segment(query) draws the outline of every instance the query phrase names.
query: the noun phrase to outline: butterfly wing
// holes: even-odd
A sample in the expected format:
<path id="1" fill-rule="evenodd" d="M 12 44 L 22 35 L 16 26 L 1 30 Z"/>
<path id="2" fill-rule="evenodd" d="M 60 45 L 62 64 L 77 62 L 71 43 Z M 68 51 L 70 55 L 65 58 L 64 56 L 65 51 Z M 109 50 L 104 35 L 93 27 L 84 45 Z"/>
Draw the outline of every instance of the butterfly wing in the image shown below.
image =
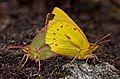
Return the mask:
<path id="1" fill-rule="evenodd" d="M 49 46 L 45 44 L 45 37 L 46 31 L 44 27 L 39 33 L 38 31 L 38 33 L 34 38 L 31 44 L 27 46 L 29 50 L 28 52 L 33 59 L 38 60 L 44 60 L 50 58 L 54 56 L 55 56 L 57 55 L 53 52 L 51 50 Z"/>
<path id="2" fill-rule="evenodd" d="M 80 28 L 75 24 L 73 20 L 69 18 L 69 16 L 60 9 L 56 7 L 53 11 L 52 14 L 48 14 L 48 17 L 46 18 L 50 19 L 48 18 L 52 16 L 50 15 L 54 15 L 53 18 L 54 19 L 48 20 L 47 27 L 48 26 L 45 40 L 46 44 L 48 44 L 51 48 L 51 50 L 61 55 L 70 56 L 74 57 L 77 54 L 82 50 L 88 48 L 89 44 L 89 43 L 86 37 Z"/>
<path id="3" fill-rule="evenodd" d="M 86 37 L 80 28 L 81 27 L 78 27 L 76 23 L 67 15 L 64 11 L 57 7 L 55 7 L 52 13 L 56 15 L 55 16 L 53 20 L 52 19 L 51 24 L 55 22 L 53 21 L 62 20 L 67 22 L 71 25 L 74 25 L 70 27 L 75 28 L 79 31 L 79 38 L 83 40 L 81 41 L 85 42 L 83 43 L 87 45 L 84 46 L 88 46 L 89 44 L 89 43 Z"/>
<path id="4" fill-rule="evenodd" d="M 39 31 L 35 37 L 33 39 L 30 45 L 32 47 L 35 49 L 36 49 L 40 47 L 45 44 L 45 39 L 44 41 L 45 37 L 45 28 L 43 28 L 43 29 Z"/>

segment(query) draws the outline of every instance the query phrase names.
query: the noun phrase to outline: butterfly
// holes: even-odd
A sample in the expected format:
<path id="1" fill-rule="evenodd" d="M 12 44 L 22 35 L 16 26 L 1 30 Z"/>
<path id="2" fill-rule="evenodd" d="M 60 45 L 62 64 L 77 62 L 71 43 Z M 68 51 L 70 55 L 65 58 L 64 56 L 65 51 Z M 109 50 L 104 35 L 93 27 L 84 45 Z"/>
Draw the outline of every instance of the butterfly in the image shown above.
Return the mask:
<path id="1" fill-rule="evenodd" d="M 111 41 L 109 40 L 103 40 L 111 34 L 108 34 L 96 42 L 94 43 L 89 43 L 84 33 L 83 32 L 77 25 L 64 11 L 57 7 L 55 7 L 52 12 L 53 13 L 49 13 L 46 18 L 47 18 L 46 23 L 47 29 L 46 33 L 45 42 L 47 44 L 51 47 L 51 51 L 52 51 L 58 54 L 63 56 L 75 58 L 72 60 L 77 59 L 85 59 L 93 57 L 97 57 L 91 53 L 98 48 L 101 43 Z"/>
<path id="2" fill-rule="evenodd" d="M 46 31 L 46 27 L 44 27 L 41 31 L 40 30 L 36 36 L 35 36 L 30 44 L 25 46 L 12 46 L 10 45 L 6 48 L 10 48 L 8 49 L 13 48 L 20 48 L 26 53 L 23 57 L 21 61 L 21 64 L 23 62 L 24 58 L 25 60 L 25 61 L 22 65 L 22 68 L 24 66 L 28 59 L 29 58 L 30 58 L 36 61 L 39 61 L 39 72 L 40 70 L 40 60 L 43 60 L 56 56 L 57 54 L 51 51 L 50 47 L 46 44 L 45 43 L 45 37 Z M 26 58 L 26 60 L 25 58 L 25 56 Z"/>

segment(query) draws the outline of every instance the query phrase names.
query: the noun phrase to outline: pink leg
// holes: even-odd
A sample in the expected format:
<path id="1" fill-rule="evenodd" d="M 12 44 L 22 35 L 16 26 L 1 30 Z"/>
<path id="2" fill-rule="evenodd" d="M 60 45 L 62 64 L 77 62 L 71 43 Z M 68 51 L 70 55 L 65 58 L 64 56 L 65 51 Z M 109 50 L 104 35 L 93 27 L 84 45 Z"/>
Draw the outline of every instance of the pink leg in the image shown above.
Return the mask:
<path id="1" fill-rule="evenodd" d="M 27 55 L 28 54 L 25 54 L 22 59 L 20 63 L 22 63 L 25 58 Z"/>
<path id="2" fill-rule="evenodd" d="M 95 62 L 95 58 L 98 62 L 99 60 L 95 54 L 91 54 L 93 55 L 88 55 L 87 59 L 86 60 L 86 64 L 88 62 L 89 58 L 93 58 L 94 64 Z"/>
<path id="3" fill-rule="evenodd" d="M 41 67 L 40 69 L 41 63 L 40 65 L 40 60 L 38 61 L 39 65 L 39 69 L 38 71 L 40 74 Z"/>
<path id="4" fill-rule="evenodd" d="M 78 54 L 72 59 L 73 60 L 69 63 L 72 64 L 74 60 L 78 57 L 79 54 Z"/>
<path id="5" fill-rule="evenodd" d="M 26 63 L 28 59 L 28 56 L 30 55 L 26 55 L 26 57 L 25 61 L 22 65 L 21 67 L 23 67 Z"/>

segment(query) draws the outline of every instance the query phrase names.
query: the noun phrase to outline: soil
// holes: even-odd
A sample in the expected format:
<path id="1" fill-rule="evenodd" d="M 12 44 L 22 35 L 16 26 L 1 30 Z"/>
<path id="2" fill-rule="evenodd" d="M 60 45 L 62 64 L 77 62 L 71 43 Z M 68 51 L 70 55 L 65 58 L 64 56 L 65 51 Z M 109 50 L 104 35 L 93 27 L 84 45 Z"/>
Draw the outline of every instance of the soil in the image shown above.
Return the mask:
<path id="1" fill-rule="evenodd" d="M 109 39 L 111 40 L 110 42 L 102 44 L 99 48 L 99 49 L 94 52 L 96 54 L 100 61 L 104 62 L 108 62 L 112 65 L 116 67 L 117 71 L 117 72 L 120 76 L 120 8 L 120 4 L 119 0 L 89 0 L 91 1 L 85 0 L 59 0 L 61 1 L 53 0 L 1 0 L 0 3 L 0 79 L 28 79 L 26 78 L 32 79 L 39 78 L 38 75 L 38 63 L 31 59 L 29 59 L 25 66 L 21 68 L 21 66 L 20 62 L 24 54 L 24 52 L 20 49 L 9 49 L 5 47 L 8 45 L 19 45 L 30 44 L 32 40 L 37 33 L 37 30 L 43 28 L 44 26 L 46 16 L 48 12 L 51 12 L 54 7 L 58 7 L 65 11 L 80 27 L 83 31 L 87 37 L 89 41 L 94 43 L 96 41 L 108 33 L 110 33 L 111 34 Z M 55 57 L 42 61 L 41 62 L 41 68 L 40 73 L 42 78 L 47 79 L 48 77 L 52 79 L 57 79 L 64 76 L 64 73 L 61 73 L 61 66 L 71 61 L 72 60 L 66 57 L 65 57 L 57 56 L 59 57 Z M 77 60 L 80 61 L 82 60 Z"/>

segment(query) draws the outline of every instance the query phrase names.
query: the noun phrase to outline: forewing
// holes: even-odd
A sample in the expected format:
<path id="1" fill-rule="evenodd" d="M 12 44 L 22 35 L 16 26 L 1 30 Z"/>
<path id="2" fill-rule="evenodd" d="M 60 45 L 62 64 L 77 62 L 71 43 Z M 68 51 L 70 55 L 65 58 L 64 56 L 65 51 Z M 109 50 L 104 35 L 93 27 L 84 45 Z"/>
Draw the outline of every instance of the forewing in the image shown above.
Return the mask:
<path id="1" fill-rule="evenodd" d="M 61 10 L 59 8 L 55 8 L 52 13 L 53 13 L 53 14 L 49 14 L 47 17 L 49 20 L 47 22 L 47 31 L 45 40 L 46 44 L 48 44 L 51 48 L 51 50 L 62 55 L 71 56 L 75 56 L 79 52 L 84 49 L 88 48 L 89 44 L 89 43 L 81 29 L 66 15 L 68 14 L 66 14 Z M 51 20 L 51 15 L 54 17 Z M 49 18 L 50 16 L 50 19 Z"/>
<path id="2" fill-rule="evenodd" d="M 53 12 L 52 12 L 55 16 L 54 16 L 54 19 L 51 21 L 52 22 L 54 23 L 54 21 L 60 20 L 60 21 L 66 21 L 75 27 L 75 28 L 77 28 L 78 31 L 80 32 L 80 36 L 79 36 L 82 39 L 82 42 L 84 42 L 85 45 L 86 45 L 86 47 L 89 46 L 89 43 L 84 33 L 83 32 L 80 28 L 80 27 L 77 26 L 77 24 L 63 11 L 60 8 L 56 7 L 54 9 Z M 85 43 L 86 43 L 86 44 Z"/>

